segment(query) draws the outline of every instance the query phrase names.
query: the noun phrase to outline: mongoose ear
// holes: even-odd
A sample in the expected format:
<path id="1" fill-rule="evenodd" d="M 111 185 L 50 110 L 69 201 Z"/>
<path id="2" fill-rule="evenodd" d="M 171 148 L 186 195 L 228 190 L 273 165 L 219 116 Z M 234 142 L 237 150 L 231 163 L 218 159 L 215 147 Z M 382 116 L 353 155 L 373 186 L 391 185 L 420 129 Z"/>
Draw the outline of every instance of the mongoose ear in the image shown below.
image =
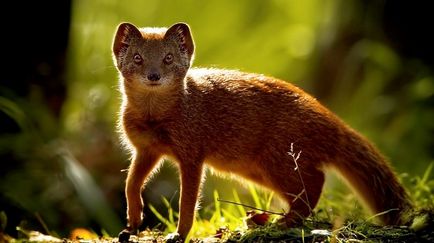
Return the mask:
<path id="1" fill-rule="evenodd" d="M 142 38 L 142 37 L 141 33 L 137 27 L 132 24 L 128 23 L 121 23 L 118 27 L 114 38 L 113 45 L 113 53 L 117 62 L 118 66 L 121 66 L 120 59 L 126 52 L 127 48 L 131 45 L 133 40 L 136 40 Z"/>
<path id="2" fill-rule="evenodd" d="M 190 27 L 185 23 L 178 23 L 173 25 L 169 28 L 165 34 L 164 38 L 167 39 L 171 39 L 175 40 L 179 47 L 179 49 L 182 53 L 186 53 L 190 59 L 193 55 L 194 51 L 194 42 L 191 34 Z"/>

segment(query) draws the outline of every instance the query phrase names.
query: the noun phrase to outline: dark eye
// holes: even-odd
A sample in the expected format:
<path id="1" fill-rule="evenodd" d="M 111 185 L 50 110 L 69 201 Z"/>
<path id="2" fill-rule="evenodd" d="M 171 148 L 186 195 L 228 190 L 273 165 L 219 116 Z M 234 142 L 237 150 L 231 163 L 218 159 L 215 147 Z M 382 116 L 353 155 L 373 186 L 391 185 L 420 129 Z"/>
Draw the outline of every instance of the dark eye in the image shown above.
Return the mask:
<path id="1" fill-rule="evenodd" d="M 139 54 L 135 54 L 133 58 L 134 62 L 137 64 L 141 64 L 143 60 L 141 56 Z"/>
<path id="2" fill-rule="evenodd" d="M 170 53 L 166 55 L 163 61 L 166 65 L 168 65 L 172 63 L 174 58 L 173 59 L 173 55 Z"/>

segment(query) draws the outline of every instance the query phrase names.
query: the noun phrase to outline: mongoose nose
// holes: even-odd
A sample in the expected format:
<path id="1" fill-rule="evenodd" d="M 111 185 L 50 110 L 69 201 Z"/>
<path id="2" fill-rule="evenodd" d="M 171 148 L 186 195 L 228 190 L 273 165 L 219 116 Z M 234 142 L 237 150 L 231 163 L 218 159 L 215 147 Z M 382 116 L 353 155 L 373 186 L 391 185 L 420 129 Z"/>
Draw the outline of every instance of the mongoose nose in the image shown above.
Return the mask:
<path id="1" fill-rule="evenodd" d="M 148 80 L 153 81 L 157 81 L 161 79 L 159 78 L 161 78 L 159 73 L 151 73 L 147 76 Z"/>

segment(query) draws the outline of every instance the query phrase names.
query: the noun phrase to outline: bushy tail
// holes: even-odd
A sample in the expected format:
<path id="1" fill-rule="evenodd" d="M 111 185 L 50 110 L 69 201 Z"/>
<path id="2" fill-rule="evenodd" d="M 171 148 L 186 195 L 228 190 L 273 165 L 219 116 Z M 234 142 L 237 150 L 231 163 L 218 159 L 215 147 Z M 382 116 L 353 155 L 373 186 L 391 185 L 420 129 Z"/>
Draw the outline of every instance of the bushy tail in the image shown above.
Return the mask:
<path id="1" fill-rule="evenodd" d="M 411 200 L 408 194 L 398 180 L 397 176 L 386 160 L 370 142 L 355 132 L 351 131 L 345 142 L 341 145 L 343 152 L 336 164 L 336 168 L 356 191 L 362 199 L 374 213 L 379 215 L 380 220 L 387 225 L 401 225 L 408 224 L 410 220 L 409 214 L 413 208 Z"/>

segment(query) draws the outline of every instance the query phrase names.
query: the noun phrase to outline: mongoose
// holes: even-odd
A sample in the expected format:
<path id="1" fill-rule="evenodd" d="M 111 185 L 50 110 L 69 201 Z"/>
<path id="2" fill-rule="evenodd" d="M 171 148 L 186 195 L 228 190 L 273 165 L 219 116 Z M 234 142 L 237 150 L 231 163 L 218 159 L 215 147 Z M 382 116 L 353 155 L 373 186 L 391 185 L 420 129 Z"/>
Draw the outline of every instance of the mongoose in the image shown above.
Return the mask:
<path id="1" fill-rule="evenodd" d="M 120 88 L 123 100 L 120 115 L 120 129 L 124 142 L 132 153 L 132 161 L 128 171 L 125 191 L 126 195 L 128 226 L 120 235 L 120 240 L 128 240 L 129 235 L 136 232 L 142 221 L 143 202 L 140 194 L 148 178 L 163 156 L 171 158 L 179 166 L 181 183 L 180 202 L 180 213 L 177 231 L 172 236 L 185 239 L 191 228 L 200 189 L 205 164 L 216 170 L 237 175 L 274 191 L 291 206 L 284 219 L 289 226 L 310 215 L 320 196 L 324 182 L 324 169 L 331 167 L 341 173 L 373 213 L 387 212 L 379 217 L 384 224 L 393 225 L 406 223 L 405 214 L 412 209 L 412 202 L 388 162 L 370 142 L 350 127 L 310 95 L 290 83 L 274 78 L 256 74 L 230 70 L 199 68 L 191 68 L 195 47 L 189 26 L 184 23 L 178 23 L 168 28 L 139 28 L 129 23 L 123 23 L 118 26 L 113 43 L 113 58 L 120 75 Z M 298 171 L 294 170 L 294 162 L 288 152 L 292 144 L 304 152 L 298 159 Z M 301 197 L 296 197 L 305 189 Z M 302 184 L 297 173 L 301 174 Z"/>

